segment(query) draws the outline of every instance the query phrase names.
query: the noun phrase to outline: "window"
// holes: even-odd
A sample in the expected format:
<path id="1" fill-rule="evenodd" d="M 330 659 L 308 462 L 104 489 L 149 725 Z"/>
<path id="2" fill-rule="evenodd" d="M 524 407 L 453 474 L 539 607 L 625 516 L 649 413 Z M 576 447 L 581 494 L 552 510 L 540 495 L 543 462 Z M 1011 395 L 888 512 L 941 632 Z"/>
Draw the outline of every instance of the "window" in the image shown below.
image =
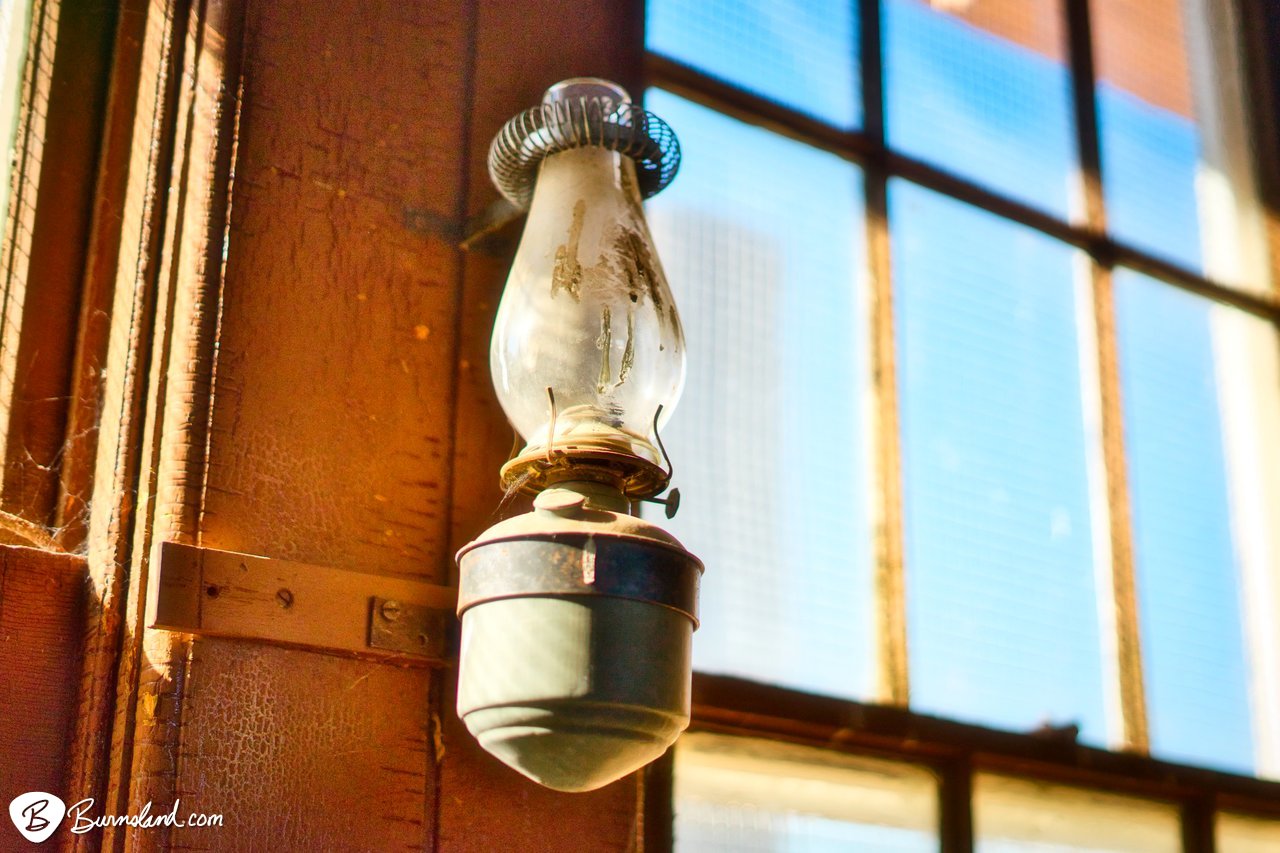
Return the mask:
<path id="1" fill-rule="evenodd" d="M 99 257 L 112 245 L 108 235 L 120 214 L 109 214 L 110 182 L 101 179 L 99 156 L 106 114 L 118 10 L 111 5 L 39 0 L 5 0 L 0 6 L 0 146 L 10 167 L 0 197 L 0 432 L 0 544 L 30 545 L 54 551 L 75 550 L 82 544 L 93 454 L 101 396 L 99 366 L 105 353 L 111 288 L 89 270 L 94 229 Z"/>
<path id="2" fill-rule="evenodd" d="M 1216 796 L 1244 796 L 1241 814 L 1279 816 L 1280 727 L 1280 452 L 1265 438 L 1280 431 L 1279 312 L 1255 167 L 1257 120 L 1247 113 L 1236 34 L 1251 6 L 1192 0 L 866 0 L 840 3 L 649 0 L 647 106 L 673 124 L 686 152 L 680 180 L 650 203 L 651 223 L 687 326 L 691 367 L 684 400 L 665 437 L 686 499 L 670 529 L 707 562 L 695 655 L 695 727 L 769 736 L 802 728 L 814 739 L 841 732 L 855 752 L 897 739 L 900 759 L 942 756 L 940 798 L 965 804 L 938 812 L 955 849 L 1156 849 L 1212 834 Z M 1119 846 L 1025 828 L 1019 809 L 1079 795 L 1082 813 L 1150 813 L 1150 839 Z M 682 795 L 681 767 L 698 767 L 696 741 L 676 749 L 677 849 L 711 849 L 699 814 L 715 813 L 714 794 Z M 1066 765 L 1107 765 L 1115 774 L 1032 782 L 1023 755 Z M 948 720 L 938 748 L 901 747 L 922 718 Z M 790 829 L 768 849 L 844 849 L 804 843 Z M 1093 791 L 1132 785 L 1145 777 L 1134 802 Z M 679 828 L 697 826 L 702 846 L 682 847 Z"/>

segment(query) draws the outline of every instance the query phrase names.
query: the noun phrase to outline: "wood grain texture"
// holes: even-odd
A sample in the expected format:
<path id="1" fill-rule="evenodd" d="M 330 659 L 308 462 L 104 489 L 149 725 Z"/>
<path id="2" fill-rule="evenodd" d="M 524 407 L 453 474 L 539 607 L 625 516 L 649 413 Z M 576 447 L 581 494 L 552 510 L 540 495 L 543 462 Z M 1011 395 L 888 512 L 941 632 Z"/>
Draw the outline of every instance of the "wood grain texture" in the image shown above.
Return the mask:
<path id="1" fill-rule="evenodd" d="M 67 438 L 60 467 L 61 497 L 55 522 L 61 544 L 70 551 L 82 548 L 89 524 L 89 507 L 106 379 L 110 371 L 107 361 L 122 235 L 126 232 L 124 215 L 130 185 L 132 153 L 139 86 L 142 81 L 143 38 L 147 20 L 147 0 L 128 0 L 119 4 L 103 126 L 93 197 L 92 218 L 81 286 L 79 319 L 66 431 Z"/>
<path id="2" fill-rule="evenodd" d="M 185 828 L 174 833 L 174 847 L 223 850 L 426 850 L 425 771 L 434 750 L 429 729 L 428 673 L 228 640 L 202 640 L 195 645 L 183 710 L 182 769 L 177 793 L 183 814 L 193 811 L 223 813 L 225 826 L 205 829 Z"/>
<path id="3" fill-rule="evenodd" d="M 66 797 L 65 775 L 80 670 L 79 663 L 86 567 L 85 558 L 5 545 L 0 548 L 0 710 L 0 801 L 6 806 L 13 797 L 36 789 Z M 0 849 L 15 849 L 23 843 L 7 819 L 0 828 Z"/>
<path id="4" fill-rule="evenodd" d="M 202 531 L 206 545 L 282 558 L 439 579 L 448 571 L 446 487 L 449 479 L 458 200 L 463 44 L 460 8 L 443 5 L 350 2 L 319 15 L 307 2 L 259 3 L 250 10 L 245 61 L 245 90 Z"/>
<path id="5" fill-rule="evenodd" d="M 104 81 L 109 67 L 115 13 L 112 5 L 63 0 L 59 3 L 42 3 L 32 26 L 46 32 L 33 63 L 36 79 L 28 91 L 33 96 L 31 134 L 25 137 L 25 167 L 16 226 L 21 235 L 8 260 L 6 291 L 25 290 L 16 319 L 21 325 L 20 340 L 13 341 L 11 328 L 5 329 L 5 347 L 14 346 L 12 395 L 0 409 L 8 422 L 3 490 L 3 509 L 52 527 L 57 514 L 58 472 L 65 440 L 76 335 L 77 311 L 91 220 L 93 186 L 106 98 Z"/>
<path id="6" fill-rule="evenodd" d="M 143 403 L 146 397 L 146 365 L 151 353 L 151 323 L 158 250 L 163 229 L 164 191 L 173 147 L 171 113 L 175 79 L 172 37 L 177 9 L 165 0 L 139 0 L 121 9 L 112 122 L 127 124 L 111 146 L 126 163 L 122 205 L 109 213 L 119 219 L 119 245 L 109 250 L 100 245 L 93 255 L 94 268 L 112 263 L 113 282 L 105 361 L 101 374 L 100 405 L 86 545 L 89 571 L 89 592 L 86 600 L 85 651 L 69 786 L 75 800 L 91 796 L 113 813 L 121 811 L 127 790 L 127 745 L 113 734 L 128 703 L 116 704 L 116 686 L 120 664 L 136 481 L 139 466 Z M 97 832 L 72 837 L 74 849 L 97 849 L 101 838 Z"/>
<path id="7" fill-rule="evenodd" d="M 253 3 L 247 10 L 235 171 L 218 312 L 217 363 L 191 374 L 191 396 L 202 394 L 199 379 L 213 379 L 208 433 L 192 442 L 187 422 L 166 422 L 160 458 L 174 462 L 157 486 L 157 509 L 193 507 L 194 534 L 202 545 L 429 580 L 447 574 L 447 526 L 456 269 L 455 216 L 462 179 L 457 167 L 464 34 L 457 9 L 352 2 L 318 15 L 313 3 Z M 229 822 L 218 830 L 177 829 L 169 845 L 253 849 L 362 849 L 430 848 L 434 806 L 428 672 L 239 642 L 201 639 L 159 650 L 168 662 L 156 667 L 152 649 L 165 642 L 160 632 L 147 632 L 143 655 L 154 664 L 140 673 L 135 777 L 153 772 L 153 794 L 169 779 L 184 808 L 224 812 Z M 175 323 L 210 306 L 175 305 Z M 152 843 L 138 833 L 130 847 Z"/>
<path id="8" fill-rule="evenodd" d="M 113 731 L 112 772 L 104 806 L 114 813 L 139 813 L 147 804 L 162 814 L 174 801 L 180 714 L 190 645 L 182 635 L 145 632 L 142 614 L 148 582 L 150 544 L 155 538 L 194 540 L 203 460 L 221 273 L 221 259 L 233 146 L 241 18 L 239 4 L 210 1 L 190 4 L 175 2 L 150 10 L 162 25 L 158 40 L 165 54 L 166 82 L 157 107 L 172 153 L 167 178 L 153 202 L 162 213 L 163 240 L 146 255 L 149 278 L 139 286 L 155 293 L 150 325 L 148 370 L 142 381 L 149 404 L 132 418 L 132 438 L 138 454 L 136 512 L 120 533 L 130 578 L 122 616 L 124 637 L 117 684 L 117 711 Z M 171 829 L 107 828 L 101 842 L 109 849 L 157 849 L 171 846 Z"/>
<path id="9" fill-rule="evenodd" d="M 553 793 L 527 782 L 483 753 L 457 721 L 446 675 L 235 640 L 195 637 L 144 628 L 153 544 L 174 541 L 439 583 L 451 577 L 453 540 L 479 532 L 497 505 L 496 477 L 511 437 L 490 390 L 485 349 L 508 260 L 500 256 L 462 257 L 457 247 L 467 217 L 495 197 L 484 176 L 484 155 L 491 132 L 560 77 L 601 72 L 636 87 L 640 65 L 639 4 L 416 4 L 344 2 L 319 14 L 312 2 L 154 1 L 147 8 L 137 111 L 129 179 L 106 383 L 106 403 L 89 540 L 104 628 L 123 634 L 104 811 L 137 813 L 143 807 L 224 813 L 219 829 L 109 830 L 99 838 L 104 849 L 417 849 L 624 850 L 637 846 L 638 776 L 586 797 Z M 84 688 L 104 695 L 96 669 Z M 548 832 L 548 813 L 566 816 Z"/>

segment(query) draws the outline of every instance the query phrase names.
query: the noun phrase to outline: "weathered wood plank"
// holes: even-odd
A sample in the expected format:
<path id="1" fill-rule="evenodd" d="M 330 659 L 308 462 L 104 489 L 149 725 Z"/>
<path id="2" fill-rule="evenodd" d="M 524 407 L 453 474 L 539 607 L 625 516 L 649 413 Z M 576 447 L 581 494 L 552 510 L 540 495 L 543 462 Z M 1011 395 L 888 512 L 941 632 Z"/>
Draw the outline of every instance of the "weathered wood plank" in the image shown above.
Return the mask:
<path id="1" fill-rule="evenodd" d="M 313 4 L 295 1 L 257 4 L 250 10 L 245 59 L 245 101 L 236 173 L 202 536 L 217 547 L 330 565 L 359 565 L 374 571 L 438 578 L 448 569 L 447 504 L 452 417 L 456 250 L 464 44 L 461 9 L 455 4 L 345 3 L 318 12 Z"/>
<path id="2" fill-rule="evenodd" d="M 33 789 L 66 796 L 65 776 L 80 673 L 80 649 L 86 564 L 83 557 L 10 546 L 0 546 L 0 710 L 0 802 L 6 804 L 15 796 Z M 8 849 L 19 840 L 6 820 L 0 832 L 0 848 Z"/>
<path id="3" fill-rule="evenodd" d="M 64 450 L 76 340 L 77 306 L 90 230 L 95 171 L 106 98 L 105 76 L 109 68 L 116 10 L 109 4 L 63 2 L 37 5 L 33 27 L 45 33 L 31 64 L 35 79 L 27 91 L 33 95 L 18 144 L 20 169 L 13 238 L 4 272 L 7 308 L 0 350 L 12 356 L 0 359 L 5 381 L 0 381 L 1 446 L 4 450 L 3 509 L 49 526 L 56 519 L 60 461 Z"/>
<path id="4" fill-rule="evenodd" d="M 447 527 L 457 256 L 454 243 L 462 179 L 458 166 L 465 51 L 464 17 L 455 5 L 344 2 L 324 9 L 298 1 L 249 4 L 242 61 L 243 93 L 222 287 L 209 431 L 197 447 L 185 442 L 180 427 L 165 426 L 166 459 L 185 446 L 191 460 L 157 483 L 158 507 L 194 505 L 199 544 L 431 581 L 444 575 L 448 564 Z M 170 662 L 140 674 L 139 705 L 155 704 L 154 722 L 139 730 L 138 771 L 167 774 L 165 727 L 177 731 L 174 793 L 187 809 L 225 813 L 224 828 L 175 830 L 171 845 L 232 849 L 430 849 L 434 811 L 429 672 L 234 641 L 195 638 L 183 658 L 181 646 L 162 650 Z M 145 651 L 150 658 L 157 632 L 148 632 Z"/>
<path id="5" fill-rule="evenodd" d="M 430 850 L 424 802 L 428 783 L 424 772 L 434 753 L 428 709 L 428 672 L 230 640 L 202 639 L 194 645 L 191 674 L 182 709 L 181 773 L 176 793 L 183 813 L 198 811 L 224 814 L 223 827 L 180 829 L 173 834 L 173 847 L 212 850 Z"/>
<path id="6" fill-rule="evenodd" d="M 235 36 L 241 29 L 238 3 L 155 0 L 147 11 L 159 26 L 147 29 L 164 57 L 158 70 L 167 86 L 158 92 L 155 108 L 171 160 L 153 199 L 161 227 L 144 255 L 147 277 L 139 289 L 156 293 L 152 316 L 147 318 L 149 371 L 136 382 L 145 389 L 147 406 L 131 418 L 131 446 L 137 456 L 134 514 L 121 519 L 118 552 L 128 566 L 129 581 L 122 609 L 124 639 L 118 673 L 111 774 L 103 811 L 110 814 L 140 813 L 146 806 L 161 814 L 171 807 L 176 770 L 177 708 L 182 697 L 189 646 L 184 637 L 143 631 L 143 615 L 151 537 L 170 539 L 193 536 L 206 416 L 220 274 L 219 252 L 222 242 L 233 139 L 234 96 L 239 54 Z M 171 829 L 109 828 L 101 834 L 106 849 L 158 849 L 171 845 Z"/>
<path id="7" fill-rule="evenodd" d="M 130 546 L 130 522 L 135 505 L 146 382 L 145 366 L 150 356 L 154 282 L 164 218 L 164 192 L 173 145 L 172 103 L 176 82 L 172 34 L 175 24 L 175 4 L 159 0 L 122 3 L 110 107 L 110 129 L 103 168 L 119 168 L 115 182 L 105 176 L 99 187 L 110 218 L 91 253 L 87 298 L 105 300 L 103 278 L 110 280 L 109 328 L 96 328 L 90 335 L 106 332 L 105 361 L 96 377 L 94 414 L 98 428 L 92 460 L 79 456 L 86 446 L 70 448 L 67 487 L 70 495 L 92 482 L 87 532 L 89 591 L 86 599 L 85 650 L 70 779 L 72 798 L 94 797 L 106 812 L 121 813 L 127 791 L 128 741 L 112 735 L 127 716 L 116 712 L 133 707 L 130 702 L 116 703 Z M 101 834 L 74 835 L 74 849 L 98 849 Z M 82 340 L 82 345 L 100 348 L 104 343 Z M 81 357 L 94 358 L 83 346 Z"/>

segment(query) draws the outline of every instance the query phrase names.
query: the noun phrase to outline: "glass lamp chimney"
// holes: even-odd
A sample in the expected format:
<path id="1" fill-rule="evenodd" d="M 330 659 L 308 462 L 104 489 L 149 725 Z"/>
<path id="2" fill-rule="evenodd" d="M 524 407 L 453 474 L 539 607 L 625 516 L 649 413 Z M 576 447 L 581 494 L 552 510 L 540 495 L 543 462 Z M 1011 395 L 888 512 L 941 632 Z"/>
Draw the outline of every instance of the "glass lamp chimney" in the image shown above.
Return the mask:
<path id="1" fill-rule="evenodd" d="M 513 148 L 528 158 L 530 150 L 546 149 L 536 166 L 528 218 L 498 310 L 490 351 L 492 379 L 502 408 L 527 445 L 504 471 L 504 482 L 532 476 L 534 486 L 555 480 L 556 459 L 573 467 L 582 462 L 613 474 L 630 496 L 652 496 L 666 484 L 656 436 L 677 403 L 684 384 L 685 346 L 679 317 L 645 220 L 637 164 L 645 165 L 644 157 L 673 157 L 650 132 L 661 127 L 678 157 L 673 135 L 659 120 L 634 107 L 625 91 L 609 81 L 585 78 L 565 81 L 547 91 L 534 123 L 496 138 L 490 164 Z"/>

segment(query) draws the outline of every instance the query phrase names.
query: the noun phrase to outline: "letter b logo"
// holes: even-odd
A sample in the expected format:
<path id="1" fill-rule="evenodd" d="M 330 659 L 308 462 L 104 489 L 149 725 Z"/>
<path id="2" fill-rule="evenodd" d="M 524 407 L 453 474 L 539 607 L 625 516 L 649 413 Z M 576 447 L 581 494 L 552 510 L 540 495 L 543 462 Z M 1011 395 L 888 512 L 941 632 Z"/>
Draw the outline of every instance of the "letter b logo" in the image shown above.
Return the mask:
<path id="1" fill-rule="evenodd" d="M 28 841 L 39 843 L 49 838 L 56 830 L 64 817 L 66 809 L 64 802 L 56 795 L 37 791 L 22 794 L 11 801 L 9 808 L 9 814 L 16 828 Z"/>

